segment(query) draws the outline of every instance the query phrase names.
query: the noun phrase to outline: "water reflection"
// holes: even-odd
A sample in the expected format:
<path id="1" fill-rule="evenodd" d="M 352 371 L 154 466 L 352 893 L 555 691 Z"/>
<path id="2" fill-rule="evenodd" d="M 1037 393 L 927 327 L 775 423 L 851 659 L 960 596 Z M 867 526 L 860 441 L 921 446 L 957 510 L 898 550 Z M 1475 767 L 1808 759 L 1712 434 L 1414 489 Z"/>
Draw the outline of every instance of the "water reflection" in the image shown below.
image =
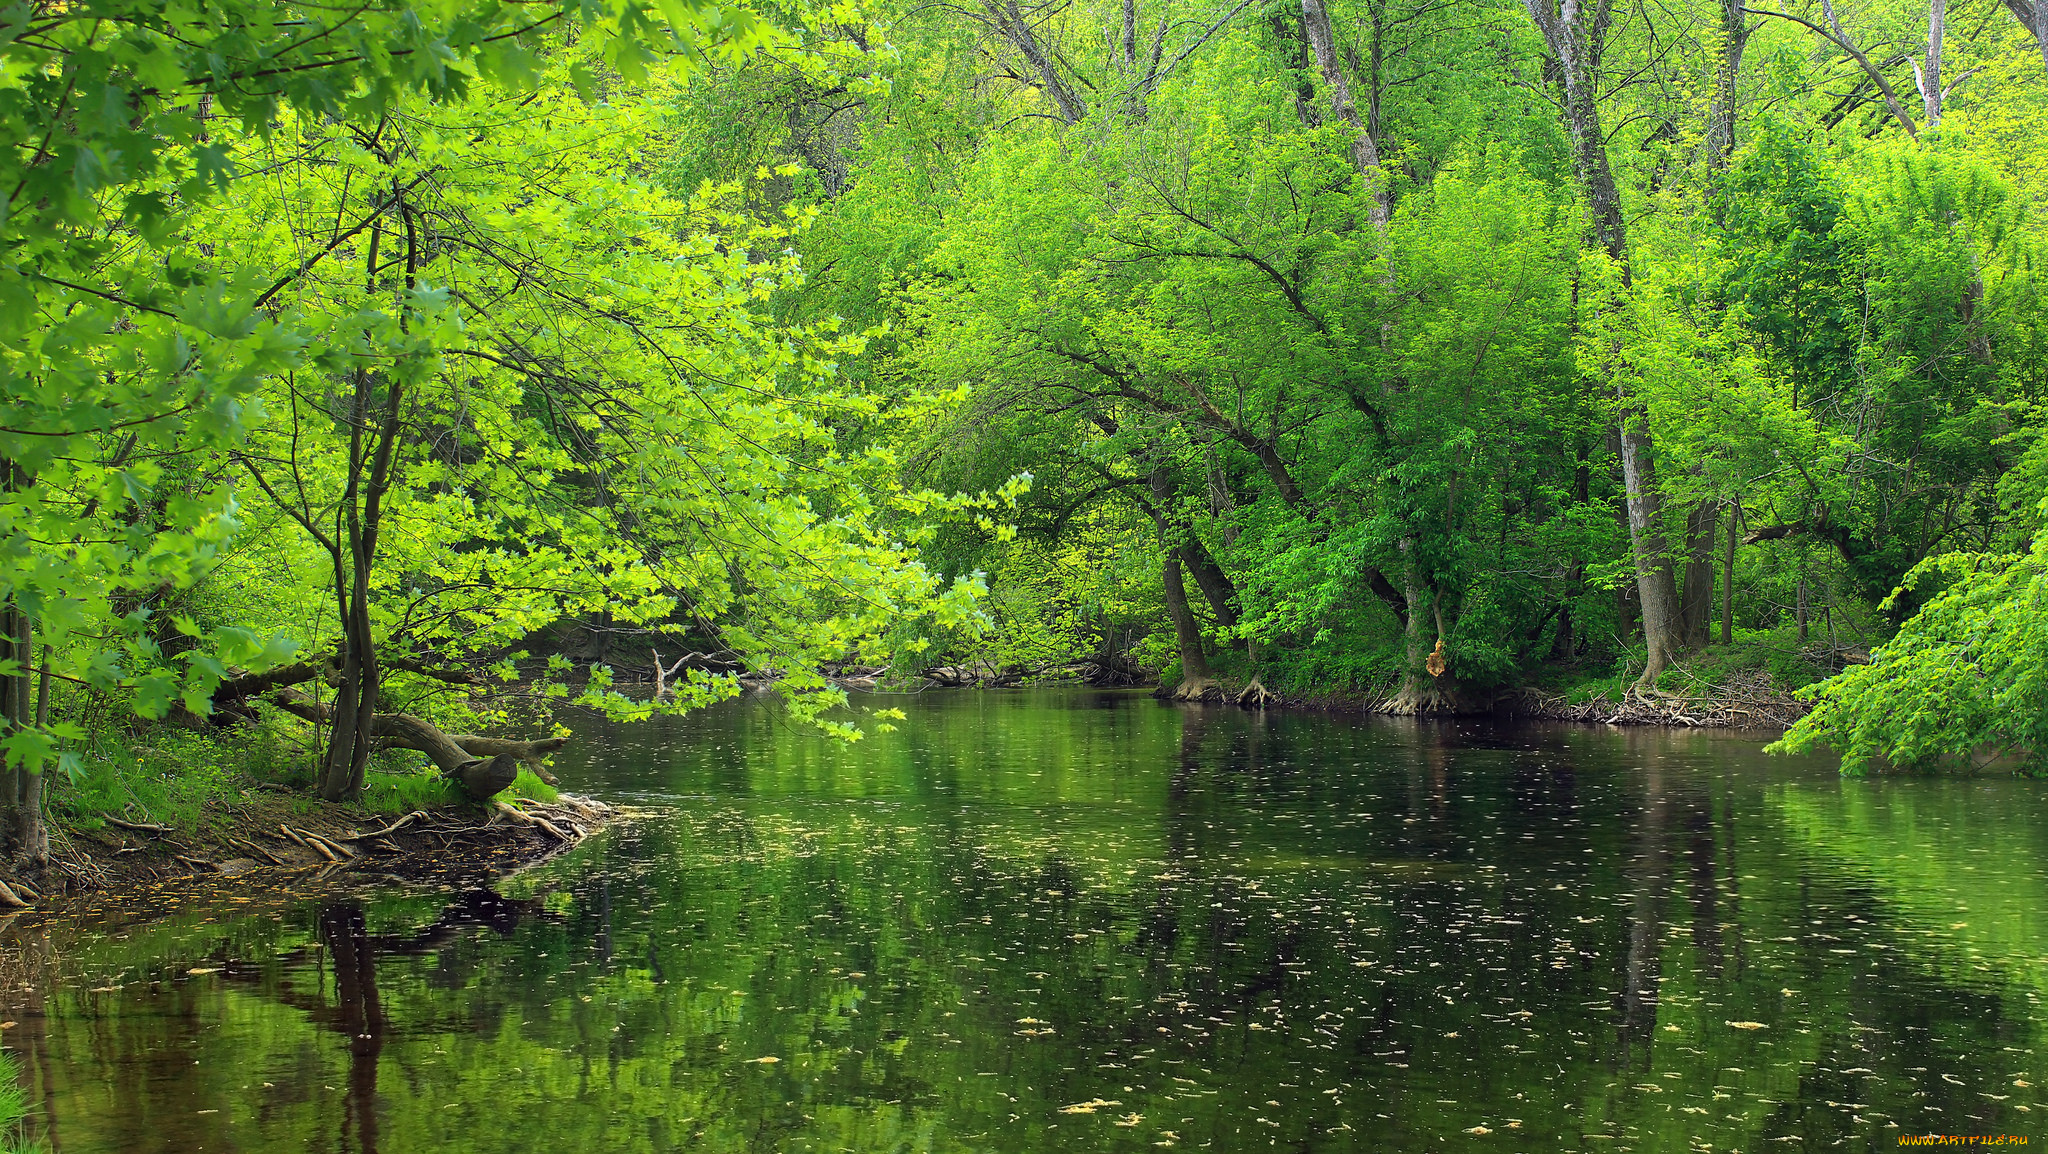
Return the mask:
<path id="1" fill-rule="evenodd" d="M 244 973 L 256 980 L 260 990 L 305 1013 L 310 1021 L 347 1039 L 347 1080 L 338 1136 L 340 1150 L 374 1154 L 380 1149 L 378 1079 L 380 1060 L 391 1025 L 378 990 L 379 959 L 406 959 L 432 956 L 471 929 L 481 928 L 508 939 L 523 920 L 546 915 L 540 900 L 512 900 L 485 888 L 462 893 L 434 922 L 415 931 L 372 935 L 364 905 L 356 901 L 328 902 L 317 907 L 318 947 L 284 954 L 286 978 L 275 982 L 262 980 L 263 971 L 234 969 L 229 979 Z"/>
<path id="2" fill-rule="evenodd" d="M 1491 728 L 1167 706 L 1127 695 L 956 695 L 917 702 L 910 726 L 848 748 L 802 736 L 756 707 L 589 737 L 565 776 L 671 809 L 493 891 L 246 908 L 229 900 L 59 943 L 17 932 L 0 957 L 8 1045 L 29 1057 L 44 1133 L 68 1150 L 990 1150 L 1752 1149 L 1785 1138 L 1812 1147 L 1895 1144 L 1898 1132 L 2029 1132 L 2040 1114 L 2048 809 L 2024 784 L 1841 783 L 1824 764 L 1767 761 L 1739 737 L 1560 727 Z"/>

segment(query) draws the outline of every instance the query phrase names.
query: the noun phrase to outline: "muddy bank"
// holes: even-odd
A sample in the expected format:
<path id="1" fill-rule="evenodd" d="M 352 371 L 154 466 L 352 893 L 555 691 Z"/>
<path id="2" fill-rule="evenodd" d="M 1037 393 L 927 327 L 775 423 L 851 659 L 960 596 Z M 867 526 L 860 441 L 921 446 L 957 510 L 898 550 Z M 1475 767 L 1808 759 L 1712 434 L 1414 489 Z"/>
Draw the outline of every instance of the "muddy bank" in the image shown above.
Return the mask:
<path id="1" fill-rule="evenodd" d="M 42 870 L 0 874 L 0 913 L 31 908 L 62 910 L 70 897 L 243 882 L 261 885 L 424 879 L 453 873 L 470 876 L 508 872 L 571 848 L 622 814 L 604 803 L 565 794 L 555 803 L 495 801 L 488 806 L 462 805 L 415 810 L 404 814 L 373 814 L 356 807 L 321 802 L 296 793 L 260 791 L 234 801 L 210 803 L 192 830 L 104 815 L 93 829 L 51 827 L 51 860 Z"/>

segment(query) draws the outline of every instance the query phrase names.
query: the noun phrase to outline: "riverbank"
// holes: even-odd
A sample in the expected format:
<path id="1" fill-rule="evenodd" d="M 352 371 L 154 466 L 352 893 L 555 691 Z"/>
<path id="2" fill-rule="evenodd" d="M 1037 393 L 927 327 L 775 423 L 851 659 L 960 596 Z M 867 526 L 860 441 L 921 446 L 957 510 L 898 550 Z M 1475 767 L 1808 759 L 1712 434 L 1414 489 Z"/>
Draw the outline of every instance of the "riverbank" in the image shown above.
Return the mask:
<path id="1" fill-rule="evenodd" d="M 524 798 L 417 808 L 396 815 L 325 802 L 283 790 L 258 789 L 236 799 L 208 799 L 189 824 L 174 825 L 107 814 L 51 827 L 51 855 L 46 868 L 27 876 L 11 871 L 0 879 L 0 908 L 44 908 L 76 895 L 266 875 L 304 880 L 409 879 L 448 873 L 502 873 L 550 857 L 576 845 L 618 816 L 618 811 L 600 802 L 562 793 L 553 803 Z"/>
<path id="2" fill-rule="evenodd" d="M 1863 648 L 1809 642 L 1783 631 L 1758 631 L 1729 646 L 1716 645 L 1690 653 L 1664 670 L 1653 688 L 1640 685 L 1640 654 L 1612 665 L 1547 665 L 1531 670 L 1529 683 L 1478 691 L 1465 687 L 1445 690 L 1441 716 L 1552 720 L 1611 725 L 1782 730 L 1792 727 L 1814 707 L 1798 693 L 1870 658 Z M 1390 674 L 1365 685 L 1302 687 L 1304 670 L 1265 669 L 1263 679 L 1220 673 L 1194 700 L 1256 708 L 1298 708 L 1324 711 L 1398 715 L 1413 711 L 1401 697 L 1399 679 Z"/>
<path id="3" fill-rule="evenodd" d="M 1638 685 L 1644 654 L 1632 650 L 1613 660 L 1537 664 L 1521 672 L 1522 684 L 1483 689 L 1445 684 L 1432 715 L 1553 720 L 1612 725 L 1785 730 L 1813 709 L 1797 692 L 1871 659 L 1865 638 L 1807 637 L 1790 628 L 1739 631 L 1732 644 L 1713 644 L 1691 651 L 1665 669 L 1653 688 Z M 1240 656 L 1217 661 L 1210 677 L 1192 687 L 1178 681 L 1173 669 L 1149 670 L 1130 660 L 1061 662 L 1034 669 L 956 663 L 883 680 L 882 692 L 974 687 L 1005 688 L 1068 684 L 1102 688 L 1152 688 L 1158 696 L 1186 702 L 1362 714 L 1399 715 L 1413 713 L 1414 695 L 1403 698 L 1398 673 L 1366 656 L 1352 662 L 1302 662 L 1285 654 L 1248 668 Z M 853 670 L 838 683 L 854 692 L 877 689 L 873 670 Z M 1454 681 L 1459 671 L 1454 663 L 1446 675 Z"/>
<path id="4" fill-rule="evenodd" d="M 1685 728 L 1788 729 L 1812 708 L 1764 673 L 1731 681 L 1660 687 L 1656 691 L 1606 684 L 1560 688 L 1521 688 L 1469 699 L 1464 707 L 1442 716 L 1552 720 L 1596 724 Z M 1221 685 L 1203 699 L 1212 704 L 1232 704 L 1251 709 L 1291 709 L 1383 715 L 1400 713 L 1393 690 L 1336 690 L 1299 694 L 1267 692 L 1262 701 L 1245 692 L 1253 686 Z"/>
<path id="5" fill-rule="evenodd" d="M 1632 686 L 1603 692 L 1520 690 L 1501 703 L 1496 712 L 1529 718 L 1620 725 L 1642 725 L 1694 728 L 1788 729 L 1811 710 L 1812 704 L 1800 699 L 1765 672 L 1758 671 L 1743 676 L 1716 681 L 1696 680 L 1645 691 Z"/>

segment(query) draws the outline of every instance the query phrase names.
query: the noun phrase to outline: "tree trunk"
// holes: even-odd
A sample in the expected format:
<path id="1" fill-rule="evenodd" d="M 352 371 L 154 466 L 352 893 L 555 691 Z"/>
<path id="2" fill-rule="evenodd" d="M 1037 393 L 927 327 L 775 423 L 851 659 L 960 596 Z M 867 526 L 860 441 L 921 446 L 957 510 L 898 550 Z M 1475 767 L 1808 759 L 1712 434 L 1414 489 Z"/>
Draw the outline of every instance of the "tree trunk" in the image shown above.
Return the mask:
<path id="1" fill-rule="evenodd" d="M 2034 34 L 2044 65 L 2048 67 L 2048 0 L 2037 0 L 2032 9 L 2031 18 L 2028 25 Z"/>
<path id="2" fill-rule="evenodd" d="M 0 660 L 16 662 L 17 673 L 0 675 L 0 733 L 12 734 L 18 714 L 17 701 L 28 693 L 27 655 L 18 649 L 16 642 L 19 611 L 11 602 L 0 608 Z M 15 850 L 14 838 L 15 818 L 23 771 L 0 762 L 0 824 L 0 847 L 10 858 Z M 13 476 L 11 466 L 0 463 L 7 471 L 0 476 L 11 482 Z"/>
<path id="3" fill-rule="evenodd" d="M 509 787 L 523 762 L 540 774 L 540 760 L 566 745 L 567 737 L 526 741 L 448 734 L 416 715 L 397 713 L 374 714 L 364 742 L 367 747 L 372 737 L 380 747 L 408 749 L 426 754 L 443 775 L 460 782 L 471 797 L 481 801 Z M 270 695 L 272 703 L 310 722 L 330 720 L 335 710 L 294 689 L 282 688 Z"/>
<path id="4" fill-rule="evenodd" d="M 358 798 L 364 786 L 375 721 L 380 679 L 369 607 L 371 575 L 375 562 L 385 496 L 390 488 L 404 405 L 404 379 L 401 373 L 389 373 L 366 477 L 361 447 L 375 376 L 367 370 L 357 370 L 354 407 L 357 418 L 351 428 L 350 479 L 344 501 L 350 561 L 350 583 L 344 600 L 344 697 L 349 708 L 337 709 L 320 794 L 329 802 Z M 392 201 L 400 215 L 405 232 L 405 287 L 409 291 L 416 287 L 419 238 L 413 212 L 394 183 Z M 377 253 L 382 227 L 374 225 L 365 269 L 370 291 L 375 292 L 378 270 Z M 365 480 L 360 509 L 356 500 L 358 480 Z"/>
<path id="5" fill-rule="evenodd" d="M 1313 129 L 1321 126 L 1321 117 L 1314 104 L 1314 87 L 1308 73 L 1310 65 L 1306 44 L 1306 35 L 1296 22 L 1290 22 L 1284 9 L 1272 11 L 1269 20 L 1284 63 L 1293 83 L 1293 101 L 1298 120 L 1304 128 Z"/>
<path id="6" fill-rule="evenodd" d="M 1329 16 L 1322 0 L 1302 0 L 1303 27 L 1319 71 L 1329 90 L 1332 114 L 1352 129 L 1352 155 L 1354 164 L 1361 177 L 1373 182 L 1372 204 L 1368 211 L 1372 226 L 1381 237 L 1385 236 L 1390 216 L 1390 200 L 1376 143 L 1361 119 L 1336 49 Z"/>
<path id="7" fill-rule="evenodd" d="M 473 756 L 438 728 L 411 714 L 379 714 L 374 718 L 374 732 L 387 739 L 387 745 L 424 752 L 445 775 L 459 782 L 474 800 L 485 800 L 509 787 L 517 776 L 519 758 L 507 751 L 488 758 Z"/>
<path id="8" fill-rule="evenodd" d="M 1187 569 L 1208 602 L 1219 625 L 1227 629 L 1233 628 L 1240 622 L 1236 602 L 1238 592 L 1233 582 L 1199 540 L 1191 536 L 1181 551 Z"/>
<path id="9" fill-rule="evenodd" d="M 13 837 L 16 857 L 33 868 L 40 868 L 48 862 L 48 833 L 42 810 L 45 774 L 37 771 L 26 771 L 21 774 Z M 37 680 L 35 710 L 31 724 L 40 731 L 49 725 L 49 665 L 52 658 L 50 647 L 45 645 L 41 672 Z M 25 654 L 29 649 L 29 638 L 25 627 L 21 636 L 21 649 Z"/>
<path id="10" fill-rule="evenodd" d="M 1616 264 L 1624 290 L 1631 284 L 1626 227 L 1599 117 L 1595 78 L 1612 7 L 1597 4 L 1589 17 L 1571 0 L 1524 0 L 1556 63 L 1576 171 L 1587 197 L 1595 240 Z M 1629 527 L 1648 656 L 1641 683 L 1650 687 L 1682 648 L 1676 582 L 1662 533 L 1653 441 L 1644 407 L 1622 389 L 1619 396 L 1620 443 Z"/>
<path id="11" fill-rule="evenodd" d="M 47 720 L 47 670 L 43 678 L 44 703 L 38 715 L 32 703 L 32 629 L 28 614 L 21 608 L 19 588 L 0 610 L 0 659 L 13 662 L 13 672 L 0 676 L 0 734 L 9 736 Z M 13 861 L 39 867 L 47 860 L 47 836 L 41 813 L 41 774 L 36 767 L 17 768 L 0 763 L 0 830 L 0 849 Z M 33 483 L 16 461 L 0 459 L 0 485 L 9 491 L 21 491 Z"/>
<path id="12" fill-rule="evenodd" d="M 1180 549 L 1167 548 L 1165 552 L 1162 567 L 1164 597 L 1168 613 L 1174 627 L 1181 664 L 1181 684 L 1169 695 L 1182 700 L 1198 700 L 1207 696 L 1215 687 L 1199 625 L 1189 604 L 1184 585 Z"/>
<path id="13" fill-rule="evenodd" d="M 332 802 L 355 797 L 362 787 L 355 774 L 359 750 L 366 750 L 367 742 L 361 707 L 368 677 L 374 677 L 374 648 L 358 631 L 358 588 L 367 589 L 359 500 L 364 464 L 364 429 L 368 421 L 371 380 L 367 370 L 358 369 L 350 375 L 354 385 L 350 408 L 350 443 L 348 453 L 348 475 L 342 498 L 345 544 L 335 546 L 333 564 L 338 616 L 344 634 L 339 654 L 340 680 L 319 787 L 320 796 Z M 382 223 L 373 225 L 368 250 L 371 288 L 382 234 Z M 367 688 L 374 709 L 374 685 Z"/>
<path id="14" fill-rule="evenodd" d="M 32 699 L 32 630 L 29 616 L 13 603 L 0 613 L 0 657 L 16 662 L 16 671 L 0 679 L 0 719 L 4 719 L 4 732 L 10 734 L 47 724 L 48 672 L 43 675 L 40 703 Z M 7 767 L 0 775 L 0 805 L 4 805 L 5 826 L 0 832 L 8 859 L 25 866 L 40 867 L 48 860 L 48 838 L 41 808 L 43 776 L 38 767 Z M 9 477 L 18 481 L 19 475 L 10 468 Z"/>
<path id="15" fill-rule="evenodd" d="M 1592 24 L 1584 24 L 1577 4 L 1567 3 L 1561 11 L 1546 0 L 1524 0 L 1556 64 L 1563 97 L 1563 112 L 1572 145 L 1575 169 L 1588 199 L 1594 235 L 1601 248 L 1621 266 L 1626 281 L 1628 265 L 1626 231 L 1618 190 L 1606 153 L 1606 143 L 1598 112 L 1595 71 L 1604 43 L 1606 6 L 1597 6 Z"/>
<path id="16" fill-rule="evenodd" d="M 1385 711 L 1401 715 L 1427 716 L 1460 713 L 1460 694 L 1455 677 L 1450 674 L 1444 647 L 1446 643 L 1438 593 L 1412 558 L 1412 545 L 1403 548 L 1411 557 L 1404 569 L 1405 595 L 1410 609 L 1404 633 L 1405 658 L 1401 685 Z"/>
<path id="17" fill-rule="evenodd" d="M 1726 542 L 1724 572 L 1722 589 L 1721 644 L 1725 646 L 1732 645 L 1732 628 L 1736 553 L 1741 516 L 1739 496 L 1731 501 Z"/>
<path id="18" fill-rule="evenodd" d="M 1683 649 L 1677 585 L 1661 527 L 1661 498 L 1657 486 L 1656 468 L 1649 434 L 1640 427 L 1647 418 L 1639 409 L 1625 415 L 1621 441 L 1626 503 L 1646 649 L 1646 665 L 1639 684 L 1651 686 Z"/>
<path id="19" fill-rule="evenodd" d="M 1186 567 L 1200 571 L 1204 563 L 1214 568 L 1214 561 L 1176 518 L 1177 497 L 1173 476 L 1168 466 L 1159 463 L 1150 470 L 1146 483 L 1153 499 L 1149 509 L 1154 520 L 1163 556 L 1163 595 L 1170 620 L 1174 626 L 1182 670 L 1182 683 L 1170 692 L 1162 683 L 1159 694 L 1183 700 L 1201 700 L 1216 690 L 1199 624 L 1188 600 L 1183 578 Z M 1217 568 L 1212 577 L 1223 579 L 1216 595 L 1227 610 L 1230 599 L 1221 596 L 1229 581 Z M 1199 551 L 1200 562 L 1189 564 L 1190 556 Z M 1212 594 L 1204 586 L 1205 597 Z M 1234 609 L 1229 614 L 1234 624 Z"/>
<path id="20" fill-rule="evenodd" d="M 1702 648 L 1710 642 L 1713 611 L 1715 566 L 1713 554 L 1721 502 L 1717 499 L 1702 500 L 1688 516 L 1687 536 L 1688 554 L 1684 577 L 1680 613 L 1684 643 L 1687 648 Z"/>
<path id="21" fill-rule="evenodd" d="M 1941 125 L 1943 98 L 1941 85 L 1943 46 L 1947 0 L 1930 0 L 1928 37 L 1924 66 L 1916 65 L 1915 70 L 1928 127 L 1933 130 Z"/>
<path id="22" fill-rule="evenodd" d="M 1714 96 L 1710 110 L 1706 143 L 1708 166 L 1716 172 L 1724 169 L 1735 145 L 1737 120 L 1737 99 L 1741 64 L 1749 33 L 1742 0 L 1719 0 L 1720 43 L 1716 69 Z"/>
<path id="23" fill-rule="evenodd" d="M 1569 662 L 1576 654 L 1577 641 L 1571 599 L 1572 594 L 1568 592 L 1560 608 L 1549 659 L 1553 663 Z M 1568 590 L 1578 582 L 1580 571 L 1575 565 L 1567 575 L 1567 586 Z"/>
<path id="24" fill-rule="evenodd" d="M 1041 88 L 1058 109 L 1061 119 L 1068 125 L 1076 124 L 1086 115 L 1087 105 L 1066 82 L 1049 56 L 1037 40 L 1028 20 L 1021 12 L 1015 0 L 1008 0 L 1000 7 L 991 0 L 982 0 L 982 7 L 996 30 L 1015 47 L 1038 76 Z"/>

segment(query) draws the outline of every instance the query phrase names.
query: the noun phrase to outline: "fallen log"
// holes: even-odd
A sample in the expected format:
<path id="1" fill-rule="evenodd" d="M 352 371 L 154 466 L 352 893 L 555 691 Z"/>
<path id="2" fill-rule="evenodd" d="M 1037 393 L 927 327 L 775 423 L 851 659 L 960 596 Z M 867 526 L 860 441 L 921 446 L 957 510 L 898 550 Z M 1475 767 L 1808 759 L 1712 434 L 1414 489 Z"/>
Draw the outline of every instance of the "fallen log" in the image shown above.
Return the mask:
<path id="1" fill-rule="evenodd" d="M 479 801 L 488 799 L 511 785 L 522 762 L 538 764 L 540 759 L 566 745 L 566 736 L 526 741 L 448 734 L 414 714 L 380 713 L 374 716 L 372 733 L 385 747 L 408 749 L 424 753 L 444 775 L 459 782 L 469 796 Z M 271 694 L 271 702 L 303 719 L 323 724 L 331 718 L 331 707 L 291 688 L 280 688 Z"/>

